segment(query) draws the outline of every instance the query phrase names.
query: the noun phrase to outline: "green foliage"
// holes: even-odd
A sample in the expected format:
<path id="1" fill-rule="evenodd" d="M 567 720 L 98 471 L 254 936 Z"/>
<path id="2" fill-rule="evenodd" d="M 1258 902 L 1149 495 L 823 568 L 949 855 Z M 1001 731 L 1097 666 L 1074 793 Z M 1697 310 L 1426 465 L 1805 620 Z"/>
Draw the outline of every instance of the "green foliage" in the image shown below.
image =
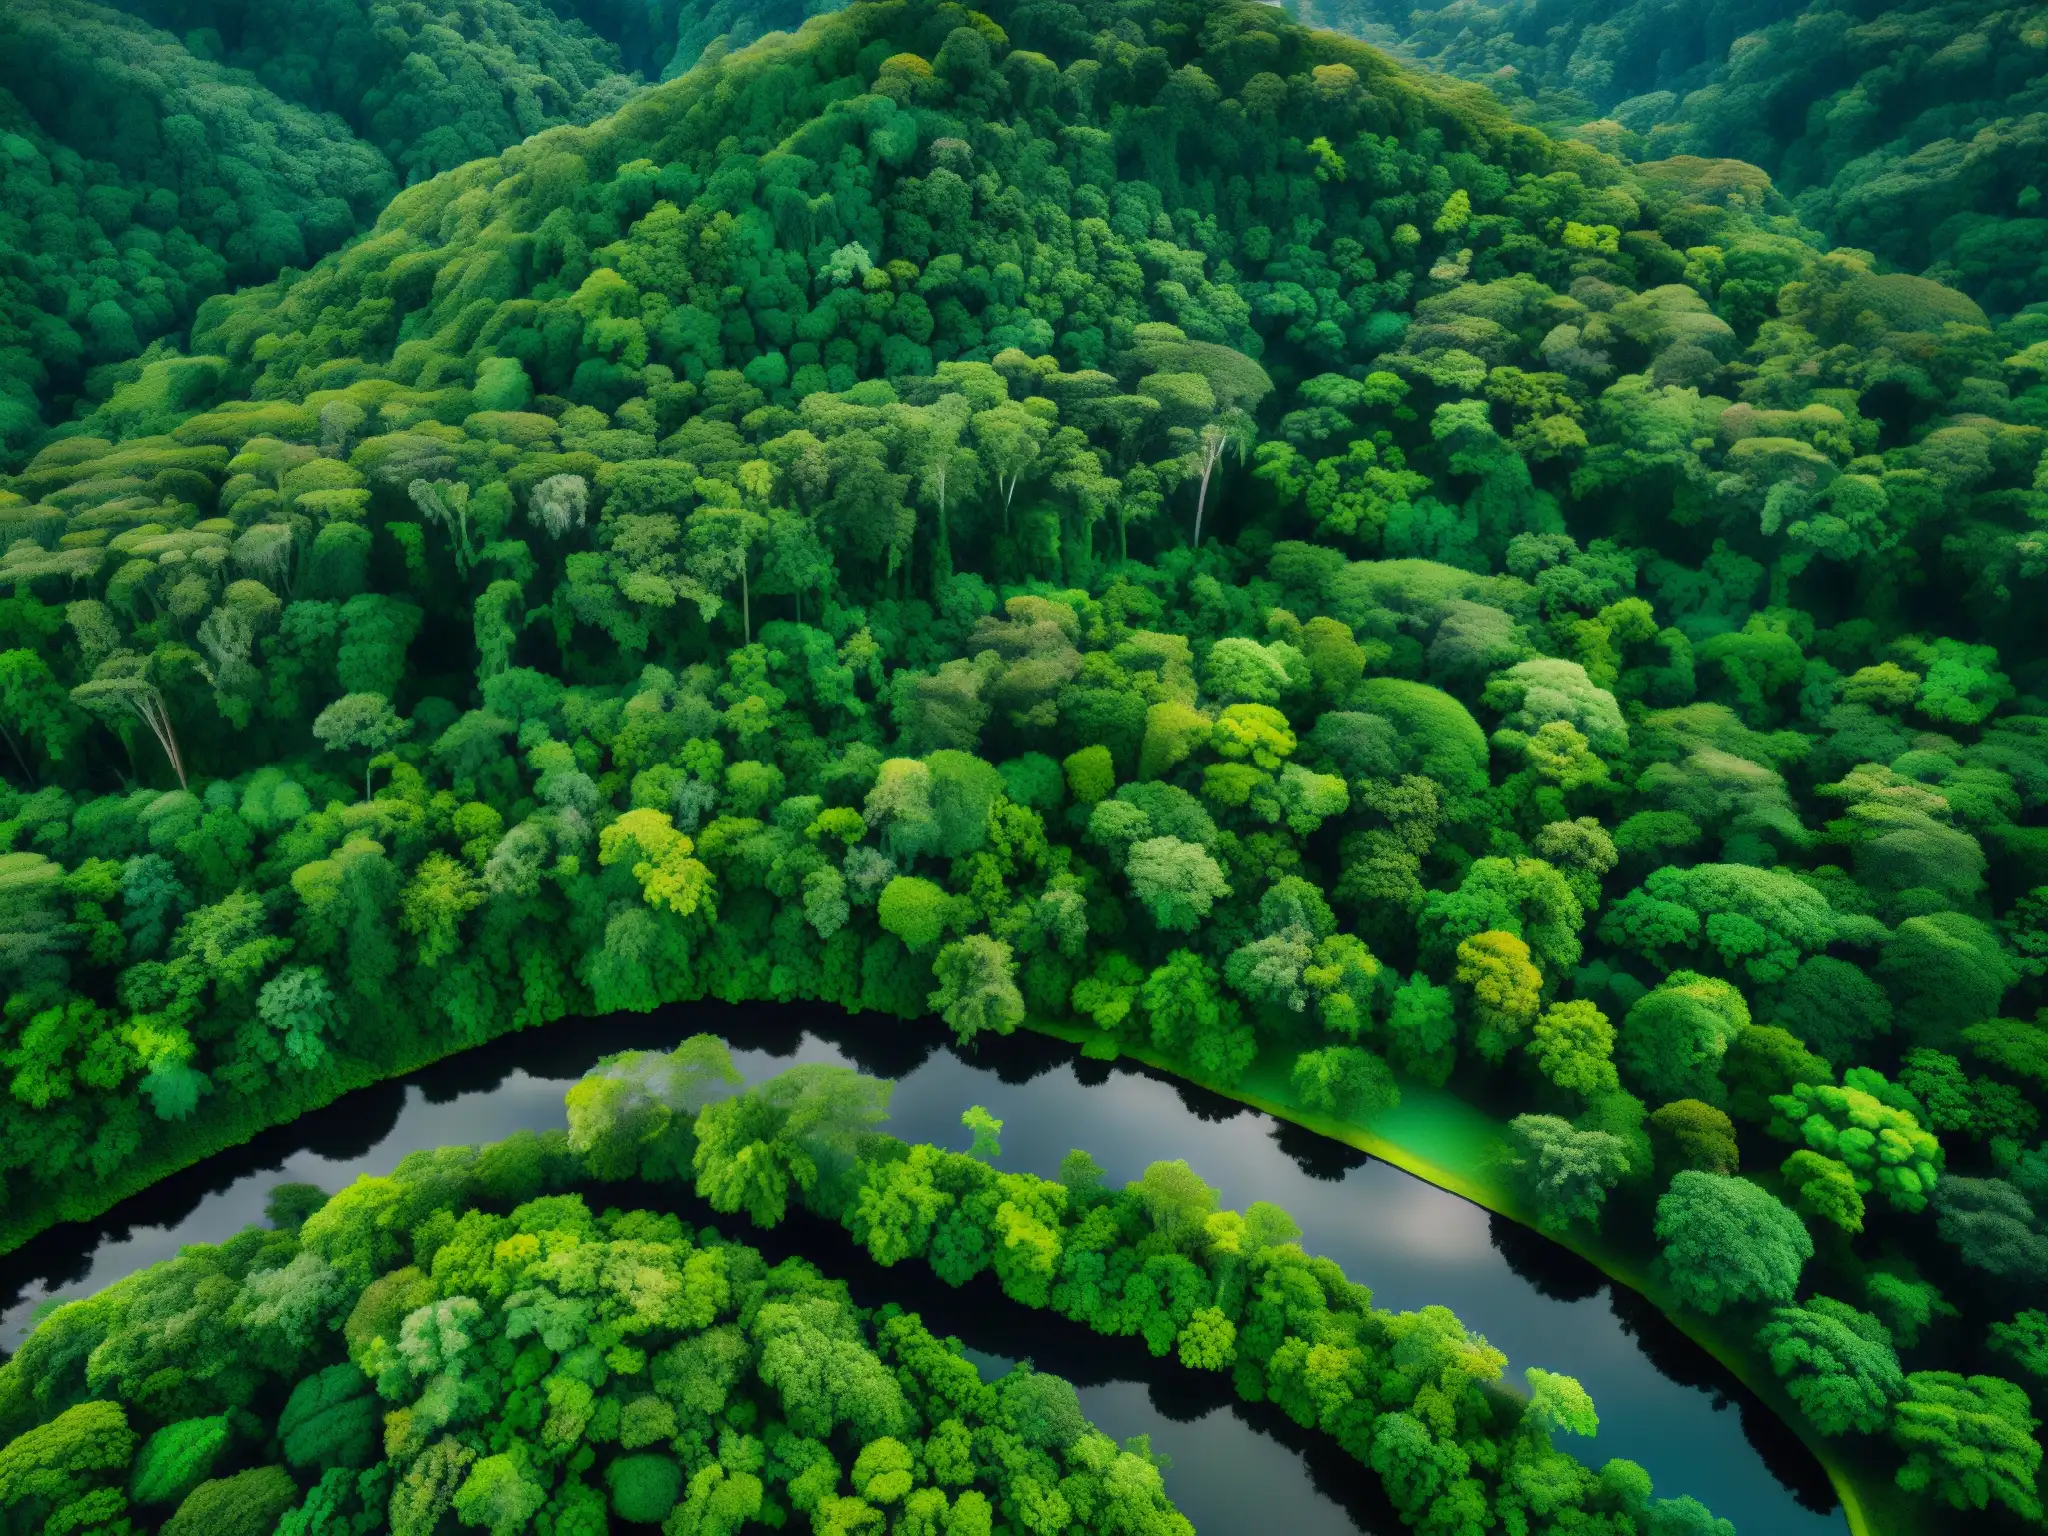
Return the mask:
<path id="1" fill-rule="evenodd" d="M 1963 143 L 1964 106 L 1880 132 L 1840 29 L 1735 18 L 1773 41 L 1729 75 L 1686 38 L 1630 53 L 1642 14 L 1478 21 L 1444 57 L 1572 77 L 1622 122 L 1553 140 L 1344 38 L 1180 3 L 877 11 L 581 6 L 609 43 L 536 0 L 479 0 L 456 16 L 327 0 L 245 16 L 205 0 L 137 0 L 163 35 L 73 0 L 11 8 L 0 111 L 0 454 L 0 980 L 0 1217 L 18 1235 L 374 1076 L 573 1014 L 778 1000 L 945 1020 L 962 1039 L 1073 1019 L 1219 1086 L 1263 1065 L 1320 1113 L 1368 1119 L 1407 1076 L 1502 1106 L 1531 1203 L 1554 1226 L 1657 1198 L 1674 1282 L 1691 1305 L 1790 1304 L 1805 1218 L 1827 1225 L 1828 1282 L 1909 1339 L 1947 1305 L 1882 1247 L 1918 1209 L 1987 1278 L 2030 1284 L 2041 1272 L 2042 981 L 2048 953 L 2042 838 L 2048 729 L 2037 709 L 2044 333 L 2016 275 L 1968 275 L 2017 214 L 1824 242 L 1850 201 L 1931 198 L 1927 170 L 1879 145 Z M 718 1209 L 767 1221 L 863 1187 L 862 1242 L 1070 1310 L 1245 1384 L 1383 1465 L 1398 1507 L 1442 1525 L 1539 1522 L 1560 1466 L 1530 1433 L 1506 1466 L 1465 1448 L 1473 1429 L 1307 1351 L 1380 1345 L 1273 1326 L 1294 1270 L 1159 1203 L 928 1155 L 855 1180 L 881 1101 L 829 1073 L 742 1095 L 720 1050 L 614 1060 L 571 1098 L 569 1133 L 493 1152 L 492 1189 L 541 1196 L 572 1157 L 594 1179 L 691 1177 Z M 463 1292 L 426 1296 L 450 1239 L 380 1180 L 281 1213 L 245 1325 L 278 1390 L 216 1406 L 134 1378 L 147 1433 L 259 1402 L 289 1420 L 262 1455 L 320 1479 L 320 1519 L 571 1530 L 603 1520 L 613 1485 L 466 1434 Z M 1003 1504 L 916 1505 L 893 1461 L 801 1505 L 744 1449 L 712 1474 L 677 1406 L 650 1389 L 600 1417 L 598 1445 L 675 1459 L 675 1524 L 1032 1522 Z M 410 1261 L 347 1340 L 430 1361 L 386 1489 L 334 1480 L 375 1464 L 371 1400 L 306 1345 Z M 1831 177 L 1784 159 L 1798 210 L 1701 126 L 1800 58 L 1835 61 L 1793 92 Z M 1778 1205 L 1740 1180 L 1736 1126 L 1792 1142 Z M 563 1426 L 605 1388 L 583 1364 L 523 1383 Z M 793 1412 L 814 1439 L 894 1412 L 867 1388 Z M 2027 55 L 1988 21 L 1936 69 L 1974 101 L 1976 58 Z M 1071 1270 L 1074 1232 L 1104 1256 L 1126 1215 L 1153 1247 Z M 2004 165 L 2008 134 L 1971 128 L 1974 163 Z M 623 63 L 670 79 L 629 99 Z"/>
<path id="2" fill-rule="evenodd" d="M 1907 1457 L 1896 1478 L 1903 1489 L 1925 1493 L 1958 1510 L 1984 1510 L 1995 1502 L 2025 1519 L 2038 1519 L 2042 1510 L 2035 1483 L 2042 1452 L 2032 1433 L 2037 1424 L 2023 1389 L 1996 1376 L 1965 1376 L 1944 1372 L 1916 1372 L 1906 1378 L 1905 1393 L 1895 1407 L 1891 1435 Z"/>
<path id="3" fill-rule="evenodd" d="M 1688 1170 L 1678 1173 L 1657 1204 L 1656 1233 L 1663 1246 L 1663 1258 L 1672 1287 L 1683 1303 L 1711 1315 L 1737 1304 L 1789 1302 L 1813 1250 L 1813 1242 L 1799 1220 L 1780 1200 L 1747 1179 Z"/>
<path id="4" fill-rule="evenodd" d="M 1731 1175 L 1739 1170 L 1740 1156 L 1735 1127 L 1725 1112 L 1699 1100 L 1681 1099 L 1662 1105 L 1648 1117 L 1647 1126 L 1662 1167 Z"/>
<path id="5" fill-rule="evenodd" d="M 1552 1004 L 1534 1026 L 1528 1048 L 1543 1076 L 1559 1087 L 1585 1097 L 1618 1089 L 1620 1081 L 1611 1061 L 1616 1035 L 1605 1014 L 1589 1001 L 1574 1000 Z"/>
<path id="6" fill-rule="evenodd" d="M 984 934 L 974 934 L 941 949 L 932 968 L 939 985 L 927 1002 L 951 1026 L 963 1044 L 985 1031 L 1006 1036 L 1024 1019 L 1024 1002 L 1015 982 L 1015 964 L 1009 944 Z"/>
<path id="7" fill-rule="evenodd" d="M 207 1477 L 229 1441 L 229 1428 L 224 1414 L 172 1423 L 151 1435 L 137 1455 L 130 1492 L 138 1504 L 177 1504 Z"/>
<path id="8" fill-rule="evenodd" d="M 1892 1405 L 1906 1395 L 1906 1383 L 1887 1329 L 1876 1319 L 1830 1297 L 1819 1296 L 1798 1307 L 1778 1307 L 1757 1334 L 1776 1374 L 1809 1420 L 1826 1435 L 1879 1433 L 1888 1425 Z"/>
<path id="9" fill-rule="evenodd" d="M 181 1504 L 162 1529 L 171 1536 L 269 1536 L 283 1513 L 299 1500 L 299 1491 L 289 1474 L 279 1467 L 262 1467 L 222 1479 L 201 1483 Z"/>
<path id="10" fill-rule="evenodd" d="M 1865 1212 L 1862 1183 L 1848 1164 L 1809 1149 L 1800 1149 L 1787 1158 L 1779 1171 L 1798 1211 L 1825 1221 L 1851 1235 L 1863 1231 Z"/>
<path id="11" fill-rule="evenodd" d="M 678 1501 L 683 1486 L 683 1470 L 672 1457 L 653 1453 L 642 1453 L 618 1458 L 606 1469 L 614 1513 L 630 1524 L 654 1525 L 660 1523 Z"/>
<path id="12" fill-rule="evenodd" d="M 301 1469 L 355 1468 L 373 1462 L 380 1433 L 376 1401 L 366 1393 L 360 1373 L 347 1365 L 333 1365 L 306 1378 L 294 1387 L 276 1426 L 280 1447 L 288 1466 Z"/>
<path id="13" fill-rule="evenodd" d="M 1718 1067 L 1750 1016 L 1740 990 L 1725 981 L 1688 971 L 1676 971 L 1631 1006 L 1619 1032 L 1619 1058 L 1632 1081 L 1658 1100 L 1693 1098 L 1714 1105 L 1725 1101 L 1727 1091 Z"/>
<path id="14" fill-rule="evenodd" d="M 1965 1263 L 1998 1278 L 2032 1286 L 2048 1280 L 2048 1227 L 2029 1195 L 2003 1179 L 1965 1178 L 1952 1175 L 1944 1177 L 1934 1191 L 1938 1229 L 1943 1239 L 1955 1247 Z"/>
<path id="15" fill-rule="evenodd" d="M 1400 1093 L 1385 1060 L 1355 1046 L 1335 1046 L 1299 1054 L 1292 1070 L 1292 1083 L 1304 1106 L 1350 1120 L 1364 1121 L 1399 1104 Z"/>
<path id="16" fill-rule="evenodd" d="M 1121 1191 L 1103 1187 L 1100 1168 L 1083 1151 L 1067 1154 L 1060 1182 L 998 1172 L 980 1157 L 876 1135 L 860 1139 L 841 1176 L 819 1179 L 802 1196 L 813 1213 L 834 1220 L 885 1266 L 919 1258 L 951 1285 L 991 1268 L 1011 1301 L 1056 1312 L 1105 1336 L 1138 1336 L 1150 1352 L 1192 1370 L 1229 1371 L 1241 1396 L 1277 1403 L 1302 1428 L 1332 1438 L 1341 1452 L 1374 1469 L 1398 1504 L 1454 1467 L 1461 1510 L 1482 1523 L 1488 1511 L 1519 1508 L 1525 1484 L 1512 1467 L 1556 1431 L 1591 1435 L 1599 1424 L 1591 1399 L 1572 1378 L 1532 1370 L 1530 1405 L 1510 1420 L 1492 1413 L 1505 1358 L 1441 1307 L 1400 1314 L 1374 1309 L 1370 1292 L 1298 1246 L 1299 1230 L 1283 1211 L 1259 1202 L 1243 1212 L 1220 1210 L 1218 1195 L 1185 1160 L 1155 1162 Z M 986 1394 L 996 1400 L 1003 1424 L 1023 1446 L 1079 1454 L 1091 1436 L 1071 1386 L 1021 1366 L 989 1389 L 957 1358 L 943 1399 Z M 852 1482 L 870 1504 L 894 1507 L 924 1476 L 900 1428 L 867 1438 L 853 1465 Z M 1583 1475 L 1558 1488 L 1554 1508 L 1597 1510 L 1606 1495 Z M 940 1485 L 952 1485 L 951 1451 L 928 1439 L 921 1464 Z M 830 1363 L 820 1362 L 801 1377 L 829 1393 Z M 1142 1487 L 1157 1480 L 1141 1459 L 1120 1465 Z M 793 1355 L 763 1360 L 763 1372 L 797 1369 Z M 1455 1442 L 1437 1433 L 1439 1423 L 1468 1426 Z M 753 1092 L 774 1100 L 784 1094 L 773 1079 Z M 806 1334 L 806 1346 L 824 1355 L 830 1341 Z M 1361 1387 L 1386 1408 L 1359 1409 Z M 1692 1504 L 1697 1528 L 1713 1529 L 1711 1517 Z M 984 1113 L 970 1108 L 965 1123 L 984 1126 Z M 1641 1476 L 1637 1506 L 1649 1498 L 1648 1476 Z"/>
<path id="17" fill-rule="evenodd" d="M 1850 1085 L 1798 1084 L 1791 1093 L 1771 1099 L 1786 1128 L 1809 1148 L 1848 1166 L 1861 1190 L 1877 1189 L 1893 1207 L 1913 1213 L 1925 1208 L 1945 1161 L 1940 1144 L 1932 1134 L 1921 1129 L 1912 1111 L 1882 1101 L 1857 1081 L 1877 1078 L 1868 1068 L 1852 1069 Z M 1882 1088 L 1881 1078 L 1869 1086 Z"/>
<path id="18" fill-rule="evenodd" d="M 1631 1169 L 1627 1146 L 1619 1137 L 1600 1130 L 1580 1130 L 1557 1116 L 1522 1114 L 1509 1123 L 1514 1168 L 1534 1204 L 1542 1227 L 1562 1229 L 1577 1220 L 1595 1224 L 1609 1190 Z"/>
<path id="19" fill-rule="evenodd" d="M 1083 1509 L 1116 1508 L 1116 1528 L 1178 1536 L 1191 1529 L 1167 1500 L 1155 1463 L 1116 1446 L 1085 1420 L 1072 1387 L 1024 1368 L 998 1387 L 983 1385 L 954 1342 L 936 1339 L 900 1307 L 855 1308 L 843 1287 L 800 1259 L 771 1267 L 757 1252 L 653 1210 L 592 1212 L 576 1194 L 505 1195 L 501 1145 L 420 1152 L 376 1184 L 381 1211 L 410 1223 L 431 1278 L 391 1246 L 343 1279 L 307 1245 L 321 1236 L 249 1230 L 220 1248 L 199 1244 L 71 1310 L 87 1312 L 104 1361 L 122 1361 L 104 1387 L 133 1401 L 144 1449 L 122 1406 L 99 1399 L 57 1412 L 75 1366 L 69 1322 L 42 1325 L 10 1366 L 26 1424 L 0 1451 L 0 1509 L 61 1528 L 127 1529 L 123 1482 L 150 1513 L 182 1498 L 161 1528 L 181 1536 L 255 1536 L 474 1528 L 502 1536 L 539 1529 L 582 1533 L 618 1524 L 735 1532 L 770 1509 L 873 1525 L 860 1511 L 890 1509 L 928 1522 L 912 1529 L 992 1532 L 990 1513 L 1059 1489 Z M 279 1465 L 198 1482 L 231 1437 L 260 1460 L 269 1431 L 253 1406 L 279 1399 L 297 1376 L 276 1434 L 294 1464 L 311 1473 L 336 1446 L 335 1416 L 353 1403 L 372 1413 L 341 1436 L 360 1443 L 305 1490 Z M 803 1070 L 756 1092 L 810 1128 L 814 1147 L 847 1147 L 844 1084 Z M 278 1298 L 277 1277 L 313 1269 L 327 1277 L 319 1319 L 347 1324 L 284 1340 L 264 1317 Z M 1202 1337 L 1228 1353 L 1230 1323 L 1207 1317 Z M 176 1418 L 178 1404 L 210 1410 L 201 1418 Z"/>

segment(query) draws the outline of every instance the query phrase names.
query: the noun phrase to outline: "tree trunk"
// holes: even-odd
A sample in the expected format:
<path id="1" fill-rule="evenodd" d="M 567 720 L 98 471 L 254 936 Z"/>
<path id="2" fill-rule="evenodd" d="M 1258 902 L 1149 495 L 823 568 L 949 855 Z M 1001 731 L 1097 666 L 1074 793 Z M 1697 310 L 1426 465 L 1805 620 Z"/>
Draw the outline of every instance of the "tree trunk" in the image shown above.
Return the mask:
<path id="1" fill-rule="evenodd" d="M 135 702 L 130 706 L 152 731 L 179 780 L 181 789 L 189 788 L 170 719 L 159 697 L 152 697 L 147 703 Z"/>
<path id="2" fill-rule="evenodd" d="M 1200 537 L 1207 492 L 1214 469 L 1221 456 L 1224 442 L 1219 438 L 1206 444 L 1198 493 L 1198 504 L 1194 528 L 1193 547 L 1199 549 Z"/>
<path id="3" fill-rule="evenodd" d="M 30 787 L 34 788 L 37 782 L 34 772 L 23 753 L 13 733 L 0 726 L 0 736 L 4 736 L 10 751 L 22 769 Z"/>

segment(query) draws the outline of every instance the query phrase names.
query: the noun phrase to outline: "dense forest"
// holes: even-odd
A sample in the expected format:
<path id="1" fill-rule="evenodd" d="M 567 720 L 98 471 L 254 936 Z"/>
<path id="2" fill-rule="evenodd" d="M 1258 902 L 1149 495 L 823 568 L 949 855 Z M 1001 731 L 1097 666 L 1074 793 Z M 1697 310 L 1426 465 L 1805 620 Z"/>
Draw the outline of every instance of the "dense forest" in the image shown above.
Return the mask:
<path id="1" fill-rule="evenodd" d="M 282 7 L 172 1 L 113 10 L 86 0 L 23 0 L 0 15 L 0 386 L 0 445 L 19 445 L 66 414 L 94 367 L 131 361 L 147 342 L 184 328 L 207 296 L 307 265 L 369 227 L 399 187 L 501 149 L 551 125 L 589 122 L 617 108 L 642 82 L 623 70 L 619 44 L 536 0 L 486 0 L 440 18 L 421 5 L 372 5 L 360 0 Z M 592 7 L 641 53 L 651 16 L 610 16 Z"/>
<path id="2" fill-rule="evenodd" d="M 331 1200 L 308 1185 L 283 1185 L 272 1195 L 272 1227 L 201 1248 L 52 1314 L 0 1371 L 0 1505 L 11 1530 L 163 1531 L 171 1536 L 422 1536 L 441 1528 L 595 1536 L 613 1524 L 694 1533 L 776 1528 L 807 1518 L 813 1532 L 985 1536 L 1004 1528 L 1056 1534 L 1072 1521 L 1133 1536 L 1189 1536 L 1193 1528 L 1164 1497 L 1160 1471 L 1143 1441 L 1121 1447 L 1086 1422 L 1072 1386 L 1024 1366 L 987 1385 L 959 1350 L 895 1307 L 863 1312 L 840 1284 L 799 1258 L 776 1263 L 662 1210 L 593 1211 L 569 1188 L 583 1171 L 559 1134 L 413 1156 L 387 1178 L 360 1181 Z"/>
<path id="3" fill-rule="evenodd" d="M 943 1018 L 963 1042 L 1033 1024 L 1355 1126 L 1414 1092 L 1451 1090 L 1499 1117 L 1513 1196 L 1546 1228 L 1632 1254 L 1672 1308 L 1737 1349 L 1843 1464 L 1881 1464 L 1910 1518 L 2038 1522 L 2048 1269 L 2048 656 L 2030 619 L 2048 573 L 2048 315 L 1969 275 L 1831 241 L 1806 198 L 1705 141 L 1634 163 L 1596 135 L 1547 136 L 1487 94 L 1256 5 L 1172 0 L 861 3 L 739 47 L 759 15 L 485 2 L 444 19 L 401 5 L 367 31 L 352 0 L 293 14 L 168 3 L 133 18 L 41 0 L 0 24 L 45 27 L 95 79 L 88 20 L 153 65 L 132 117 L 63 118 L 47 62 L 13 90 L 9 162 L 52 210 L 5 227 L 12 397 L 0 596 L 0 1230 L 11 1244 L 338 1093 L 518 1028 L 714 996 Z M 1418 1529 L 1692 1530 L 1626 1499 L 1521 1476 L 1444 1385 L 1431 1456 L 1471 1465 L 1393 1497 Z M 90 1457 L 271 1392 L 151 1408 L 115 1375 L 77 1378 L 97 1344 L 15 1375 L 71 1413 L 91 1399 Z M 1003 1194 L 1002 1253 L 1181 1253 L 1118 1206 Z M 1331 1382 L 1399 1347 L 1363 1301 L 1304 1333 Z M 887 1198 L 928 1214 L 983 1198 L 978 1175 L 904 1151 Z M 528 1477 L 546 1456 L 473 1445 L 505 1502 L 598 1496 Z M 233 1285 L 296 1259 L 285 1231 L 221 1251 Z M 814 1154 L 757 1153 L 735 1180 L 816 1182 Z M 236 1501 L 285 1496 L 260 1434 L 239 1428 L 249 1482 Z M 1378 1418 L 1301 1409 L 1376 1467 Z M 769 1148 L 784 1104 L 743 1095 L 727 1130 Z"/>
<path id="4" fill-rule="evenodd" d="M 2044 292 L 2048 215 L 2041 207 L 2042 135 L 2048 101 L 2048 34 L 2037 11 L 1992 3 L 1747 0 L 1598 0 L 1591 4 L 1469 0 L 1419 7 L 1345 0 L 1306 0 L 1288 9 L 1302 20 L 1367 35 L 1435 67 L 1489 84 L 1526 117 L 1643 161 L 1689 155 L 1738 158 L 1765 169 L 1810 225 L 1838 245 L 1864 249 L 1895 266 L 1960 288 L 1997 313 L 2020 311 Z"/>

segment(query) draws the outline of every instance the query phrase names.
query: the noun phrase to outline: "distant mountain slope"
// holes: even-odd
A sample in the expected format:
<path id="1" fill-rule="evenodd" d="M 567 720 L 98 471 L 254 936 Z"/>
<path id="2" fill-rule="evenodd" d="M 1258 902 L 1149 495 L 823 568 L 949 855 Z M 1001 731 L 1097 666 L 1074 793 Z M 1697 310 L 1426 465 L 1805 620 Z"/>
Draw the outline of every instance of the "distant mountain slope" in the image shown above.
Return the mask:
<path id="1" fill-rule="evenodd" d="M 59 398 L 78 389 L 87 367 L 131 356 L 157 335 L 182 327 L 201 299 L 234 283 L 265 280 L 287 265 L 306 265 L 373 221 L 398 184 L 383 156 L 352 137 L 341 122 L 280 99 L 253 79 L 191 56 L 176 40 L 129 16 L 78 0 L 11 0 L 0 12 L 0 440 L 17 440 L 35 427 L 41 395 Z"/>
<path id="2" fill-rule="evenodd" d="M 441 14 L 423 5 L 385 5 L 366 0 L 314 0 L 284 5 L 255 0 L 131 0 L 123 8 L 182 36 L 193 50 L 249 71 L 284 99 L 337 115 L 388 158 L 408 183 L 491 153 L 549 126 L 592 120 L 616 109 L 637 85 L 622 69 L 621 49 L 573 15 L 563 15 L 541 0 L 477 0 Z"/>
<path id="3" fill-rule="evenodd" d="M 286 6 L 163 0 L 115 10 L 81 0 L 18 0 L 0 13 L 0 443 L 17 442 L 67 413 L 93 365 L 128 358 L 157 337 L 181 331 L 205 296 L 307 265 L 369 225 L 400 185 L 496 151 L 546 127 L 604 116 L 638 88 L 614 44 L 537 0 L 484 0 L 447 15 L 345 0 Z"/>
<path id="4" fill-rule="evenodd" d="M 1489 84 L 1533 119 L 1558 126 L 1609 117 L 1621 126 L 1596 137 L 1650 159 L 1682 154 L 1742 158 L 1763 167 L 1795 201 L 1803 218 L 1834 240 L 1963 288 L 1999 314 L 2048 298 L 2048 214 L 2038 182 L 2048 165 L 2048 21 L 2040 9 L 1980 0 L 1910 0 L 1907 4 L 1734 0 L 1698 5 L 1662 0 L 1512 0 L 1413 7 L 1367 0 L 1302 0 L 1301 17 L 1394 44 L 1407 57 Z"/>

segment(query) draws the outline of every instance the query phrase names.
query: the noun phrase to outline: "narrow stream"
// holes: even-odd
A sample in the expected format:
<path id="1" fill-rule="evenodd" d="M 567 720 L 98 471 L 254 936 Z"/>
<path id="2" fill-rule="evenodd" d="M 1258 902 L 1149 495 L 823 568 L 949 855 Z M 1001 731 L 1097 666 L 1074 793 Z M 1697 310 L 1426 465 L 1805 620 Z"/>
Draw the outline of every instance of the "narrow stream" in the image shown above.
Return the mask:
<path id="1" fill-rule="evenodd" d="M 1389 1309 L 1444 1304 L 1508 1355 L 1512 1379 L 1530 1364 L 1574 1374 L 1594 1397 L 1602 1424 L 1596 1441 L 1560 1441 L 1593 1465 L 1620 1454 L 1645 1465 L 1663 1497 L 1692 1494 L 1749 1536 L 1846 1530 L 1825 1475 L 1788 1429 L 1649 1305 L 1547 1240 L 1366 1155 L 1143 1068 L 1082 1060 L 1065 1044 L 1029 1034 L 985 1042 L 963 1057 L 941 1029 L 814 1008 L 709 1006 L 554 1025 L 363 1091 L 162 1183 L 95 1222 L 53 1230 L 0 1262 L 0 1346 L 12 1349 L 53 1301 L 91 1293 L 194 1242 L 220 1241 L 261 1217 L 267 1190 L 289 1179 L 337 1189 L 360 1173 L 383 1173 L 416 1148 L 497 1140 L 518 1129 L 561 1126 L 565 1089 L 604 1053 L 671 1046 L 687 1032 L 721 1033 L 750 1082 L 802 1061 L 842 1062 L 897 1081 L 889 1129 L 901 1137 L 964 1147 L 961 1110 L 979 1103 L 1004 1121 L 1002 1167 L 1052 1176 L 1068 1148 L 1087 1148 L 1117 1183 L 1137 1177 L 1151 1160 L 1184 1158 L 1234 1207 L 1268 1199 L 1293 1213 L 1309 1251 L 1327 1253 Z M 936 1332 L 957 1334 L 987 1371 L 1026 1356 L 1075 1382 L 1088 1415 L 1115 1437 L 1145 1434 L 1172 1462 L 1168 1491 L 1203 1532 L 1398 1533 L 1371 1476 L 1273 1411 L 1237 1404 L 1227 1386 L 1152 1360 L 1134 1340 L 1101 1340 L 1062 1319 L 1018 1309 L 990 1285 L 953 1292 L 906 1264 L 882 1277 L 835 1229 L 763 1235 L 725 1222 L 728 1231 L 771 1252 L 803 1250 L 849 1281 L 864 1305 L 893 1293 L 922 1311 Z"/>

